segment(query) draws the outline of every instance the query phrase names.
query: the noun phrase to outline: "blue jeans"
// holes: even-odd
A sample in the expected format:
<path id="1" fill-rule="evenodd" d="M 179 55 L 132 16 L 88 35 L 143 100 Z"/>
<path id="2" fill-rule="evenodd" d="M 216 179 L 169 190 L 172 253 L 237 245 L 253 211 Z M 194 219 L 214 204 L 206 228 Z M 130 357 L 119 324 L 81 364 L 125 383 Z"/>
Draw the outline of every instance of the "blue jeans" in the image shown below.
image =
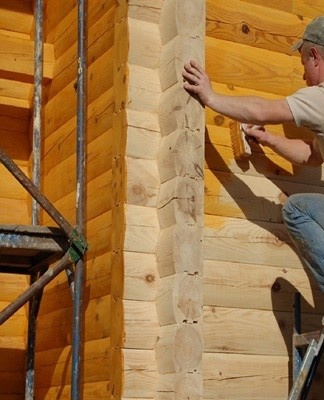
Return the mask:
<path id="1" fill-rule="evenodd" d="M 284 205 L 282 210 L 283 220 L 294 243 L 306 264 L 313 274 L 321 290 L 324 292 L 324 195 L 315 193 L 313 194 L 295 194 L 290 196 Z"/>

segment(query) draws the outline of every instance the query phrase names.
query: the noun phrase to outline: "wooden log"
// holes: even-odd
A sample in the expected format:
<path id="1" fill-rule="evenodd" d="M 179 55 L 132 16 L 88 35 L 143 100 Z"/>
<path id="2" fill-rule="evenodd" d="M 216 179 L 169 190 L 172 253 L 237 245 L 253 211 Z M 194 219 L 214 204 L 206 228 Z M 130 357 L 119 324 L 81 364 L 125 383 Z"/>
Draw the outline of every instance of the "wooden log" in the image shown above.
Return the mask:
<path id="1" fill-rule="evenodd" d="M 135 110 L 129 108 L 126 110 L 128 126 L 131 127 L 135 127 L 144 129 L 149 130 L 153 132 L 160 132 L 160 128 L 159 123 L 158 116 L 156 113 L 152 113 L 148 112 Z"/>
<path id="2" fill-rule="evenodd" d="M 157 162 L 154 160 L 145 160 L 127 157 L 127 203 L 137 205 L 144 205 L 147 207 L 152 207 L 156 206 L 159 187 L 159 178 L 157 166 Z"/>
<path id="3" fill-rule="evenodd" d="M 49 95 L 53 97 L 58 94 L 62 89 L 68 85 L 74 85 L 77 78 L 77 51 L 76 44 L 75 44 L 57 60 L 54 72 L 54 76 L 53 83 L 49 90 Z M 88 68 L 99 58 L 101 58 L 104 54 L 107 58 L 105 68 L 110 69 L 112 68 L 113 60 L 112 33 L 113 32 L 105 30 L 97 39 L 92 37 L 88 40 L 96 40 L 96 42 L 92 44 L 88 51 L 87 59 L 89 59 Z M 107 72 L 106 80 L 111 83 L 112 81 L 112 74 Z M 104 25 L 102 29 L 107 28 Z M 107 25 L 109 23 L 105 21 Z M 89 86 L 91 83 L 90 79 Z"/>
<path id="4" fill-rule="evenodd" d="M 53 168 L 57 164 L 57 160 L 67 158 L 75 152 L 76 130 L 76 119 L 74 117 L 66 123 L 46 137 L 44 141 L 44 154 L 43 169 L 47 171 Z M 113 108 L 113 91 L 111 88 L 88 106 L 88 117 L 87 124 L 88 130 L 87 139 L 87 143 L 89 143 L 112 128 Z"/>
<path id="5" fill-rule="evenodd" d="M 124 293 L 124 298 L 128 300 L 132 300 L 155 301 L 157 294 L 157 290 L 160 280 L 157 268 L 156 254 L 149 254 L 134 252 L 124 252 L 125 270 Z"/>
<path id="6" fill-rule="evenodd" d="M 160 277 L 168 276 L 177 273 L 197 274 L 202 275 L 203 271 L 202 236 L 204 230 L 196 225 L 183 225 L 177 224 L 161 230 L 160 236 L 157 249 L 157 263 Z"/>
<path id="7" fill-rule="evenodd" d="M 161 326 L 173 324 L 180 324 L 185 321 L 186 322 L 196 323 L 200 320 L 202 313 L 202 279 L 198 274 L 192 275 L 184 273 L 182 274 L 177 274 L 161 278 L 158 290 L 158 295 L 156 301 L 156 305 L 159 322 Z"/>
<path id="8" fill-rule="evenodd" d="M 303 87 L 302 74 L 298 71 L 296 71 L 293 57 L 278 53 L 272 53 L 266 50 L 206 37 L 206 45 L 208 50 L 206 53 L 206 69 L 212 81 L 224 83 L 274 93 L 279 95 L 286 96 L 292 93 L 298 88 Z M 221 51 L 223 57 L 215 64 L 215 60 Z M 280 70 L 277 68 L 280 64 Z M 250 75 L 251 79 L 247 79 Z"/>
<path id="9" fill-rule="evenodd" d="M 202 65 L 204 65 L 204 54 L 200 51 L 204 44 L 203 43 L 203 37 L 176 36 L 164 45 L 162 49 L 160 64 L 160 78 L 162 91 L 164 91 L 177 83 L 181 83 L 183 81 L 182 74 L 183 65 L 190 60 L 193 59 Z"/>
<path id="10" fill-rule="evenodd" d="M 129 74 L 129 80 L 127 100 L 127 108 L 147 112 L 156 112 L 159 110 L 160 102 L 160 84 L 158 71 L 153 69 L 132 64 L 128 64 Z"/>
<path id="11" fill-rule="evenodd" d="M 266 239 L 266 235 L 254 239 L 250 236 L 248 239 L 248 234 L 241 236 L 241 238 L 232 238 L 230 237 L 222 238 L 213 232 L 209 230 L 205 230 L 204 241 L 204 249 L 205 259 L 224 261 L 239 262 L 243 259 L 249 264 L 277 266 L 282 267 L 301 268 L 301 260 L 290 245 L 283 242 L 276 243 L 275 237 L 271 240 Z M 260 235 L 262 235 L 262 229 L 256 228 Z M 236 225 L 239 226 L 240 222 Z"/>
<path id="12" fill-rule="evenodd" d="M 22 370 L 20 371 L 8 372 L 4 372 L 0 373 L 0 379 L 1 383 L 0 394 L 2 397 L 7 399 L 7 393 L 9 393 L 9 397 L 11 395 L 15 396 L 20 395 L 20 399 L 24 392 L 24 384 L 25 380 L 23 371 Z"/>
<path id="13" fill-rule="evenodd" d="M 168 42 L 178 35 L 183 36 L 187 35 L 193 37 L 203 37 L 205 33 L 205 3 L 201 0 L 196 1 L 194 0 L 190 0 L 186 2 L 169 0 L 164 2 L 162 9 L 160 25 L 162 42 L 164 44 Z"/>
<path id="14" fill-rule="evenodd" d="M 183 130 L 189 128 L 193 131 L 198 130 L 196 131 L 204 132 L 204 126 L 199 117 L 201 114 L 201 106 L 198 101 L 191 96 L 183 89 L 182 84 L 177 84 L 166 90 L 161 100 L 159 116 L 160 120 L 161 131 L 163 135 L 167 135 L 174 131 L 179 129 Z"/>
<path id="15" fill-rule="evenodd" d="M 49 43 L 55 43 L 57 57 L 64 53 L 71 45 L 71 44 L 77 40 L 77 4 L 71 0 L 67 0 L 64 5 L 63 4 L 59 11 L 51 1 L 46 6 L 46 35 Z M 115 4 L 113 0 L 100 0 L 89 4 L 87 11 L 87 22 L 89 27 L 93 26 L 98 20 L 98 15 L 102 15 L 115 7 Z"/>
<path id="16" fill-rule="evenodd" d="M 315 1 L 309 5 L 306 1 L 302 0 L 297 0 L 293 2 L 292 9 L 292 13 L 306 17 L 310 19 L 312 19 L 319 15 L 323 15 L 323 6 L 321 2 L 319 1 Z"/>
<path id="17" fill-rule="evenodd" d="M 278 52 L 288 54 L 293 54 L 291 48 L 292 44 L 303 34 L 306 26 L 309 21 L 299 18 L 297 13 L 288 13 L 282 10 L 278 7 L 269 7 L 268 4 L 261 5 L 255 4 L 252 5 L 245 1 L 237 0 L 230 3 L 223 0 L 217 2 L 208 0 L 206 6 L 206 32 L 207 36 L 248 45 L 269 50 L 273 52 Z"/>
<path id="18" fill-rule="evenodd" d="M 2 106 L 10 106 L 25 110 L 29 112 L 32 87 L 31 83 L 20 82 L 19 86 L 13 81 L 6 79 L 0 79 L 1 97 L 0 103 Z M 4 115 L 9 115 L 6 111 Z M 12 115 L 13 116 L 17 115 L 17 112 Z"/>
<path id="19" fill-rule="evenodd" d="M 13 37 L 0 31 L 0 43 L 2 50 L 7 56 L 0 59 L 0 77 L 4 79 L 17 80 L 29 83 L 33 83 L 34 67 L 34 41 L 23 39 L 19 37 Z M 43 72 L 44 82 L 51 80 L 53 78 L 54 56 L 54 49 L 52 45 L 44 42 L 44 67 Z"/>
<path id="20" fill-rule="evenodd" d="M 158 213 L 162 228 L 170 226 L 176 223 L 190 225 L 194 225 L 203 226 L 203 208 L 202 206 L 203 190 L 201 183 L 201 179 L 193 179 L 187 176 L 183 177 L 178 176 L 162 184 L 160 189 L 158 205 Z"/>
<path id="21" fill-rule="evenodd" d="M 201 399 L 203 395 L 203 381 L 201 372 L 196 373 L 188 372 L 182 372 L 178 373 L 160 374 L 157 391 L 160 400 L 171 400 L 174 398 L 185 399 L 189 397 L 190 399 L 197 400 Z"/>
<path id="22" fill-rule="evenodd" d="M 59 309 L 47 314 L 43 314 L 41 309 L 38 320 L 38 333 L 37 338 L 38 340 L 37 351 L 42 351 L 49 350 L 53 348 L 60 348 L 71 345 L 71 322 L 72 314 L 71 305 L 67 308 Z M 85 309 L 84 322 L 84 338 L 85 342 L 109 337 L 111 331 L 109 309 L 110 311 L 111 299 L 111 295 L 106 295 L 99 299 L 96 299 L 89 301 Z"/>
<path id="23" fill-rule="evenodd" d="M 291 310 L 287 312 L 256 310 L 238 308 L 204 307 L 204 350 L 208 352 L 263 355 L 280 356 L 284 356 L 291 355 L 291 347 L 292 329 L 293 323 Z"/>
<path id="24" fill-rule="evenodd" d="M 128 17 L 134 19 L 159 24 L 161 14 L 162 0 L 153 1 L 131 0 L 129 2 Z"/>
<path id="25" fill-rule="evenodd" d="M 168 325 L 161 328 L 160 338 L 156 347 L 156 353 L 159 360 L 159 374 L 165 374 L 177 372 L 193 372 L 201 369 L 202 353 L 202 334 L 200 331 L 198 324 L 177 324 L 175 325 Z"/>
<path id="26" fill-rule="evenodd" d="M 9 7 L 6 0 L 0 0 L 0 7 L 2 11 L 0 18 L 0 25 L 3 30 L 11 31 L 13 34 L 18 32 L 24 35 L 27 40 L 29 38 L 33 23 L 33 14 L 31 5 L 27 2 L 22 3 L 18 0 L 11 0 Z M 16 22 L 19 21 L 19 24 Z"/>
<path id="27" fill-rule="evenodd" d="M 44 110 L 45 120 L 44 122 L 45 136 L 47 136 L 73 118 L 75 118 L 76 106 L 76 92 L 73 83 L 71 82 L 55 96 L 49 98 Z M 112 80 L 106 78 L 108 76 L 112 76 L 113 70 L 111 60 L 105 58 L 105 54 L 100 57 L 92 64 L 90 66 L 88 72 L 88 90 L 89 88 L 88 105 L 112 87 Z M 68 107 L 62 107 L 67 101 L 70 106 Z M 96 80 L 92 80 L 94 76 Z"/>
<path id="28" fill-rule="evenodd" d="M 203 157 L 204 146 L 203 145 L 201 136 L 201 132 L 193 132 L 187 129 L 182 131 L 175 131 L 161 140 L 161 146 L 159 154 L 159 168 L 160 178 L 162 183 L 177 176 L 188 176 L 194 179 L 202 179 L 203 177 L 199 166 Z"/>
<path id="29" fill-rule="evenodd" d="M 160 133 L 152 130 L 129 126 L 128 129 L 128 136 L 126 148 L 126 154 L 128 157 L 144 159 L 155 160 L 158 158 L 159 151 L 161 138 Z M 145 143 L 145 146 L 142 144 Z M 144 114 L 147 115 L 148 113 Z"/>
<path id="30" fill-rule="evenodd" d="M 69 384 L 71 377 L 71 366 L 72 362 L 71 357 L 71 346 L 67 346 L 63 348 L 52 349 L 45 351 L 37 352 L 38 358 L 35 373 L 36 386 L 47 387 L 65 385 Z M 85 374 L 83 382 L 87 383 L 95 381 L 104 381 L 106 378 L 106 372 L 109 366 L 110 352 L 110 342 L 108 338 L 85 342 L 83 357 L 83 363 Z"/>
<path id="31" fill-rule="evenodd" d="M 129 40 L 129 48 L 128 63 L 152 69 L 157 69 L 160 61 L 160 55 L 162 44 L 158 24 L 153 22 L 149 22 L 132 18 L 128 18 Z"/>
<path id="32" fill-rule="evenodd" d="M 305 193 L 310 192 L 323 193 L 322 187 L 315 185 L 307 185 L 297 182 L 286 182 L 279 180 L 267 181 L 267 185 L 263 185 L 265 178 L 239 174 L 238 176 L 217 171 L 217 178 L 213 172 L 206 170 L 205 173 L 206 194 L 205 201 L 205 210 L 206 214 L 216 214 L 231 217 L 245 218 L 247 217 L 252 220 L 256 220 L 274 222 L 282 222 L 282 205 L 286 200 L 287 196 L 297 193 Z"/>
<path id="33" fill-rule="evenodd" d="M 71 399 L 71 386 L 68 384 L 64 385 L 49 387 L 37 387 L 35 390 L 36 396 L 49 400 L 57 400 L 58 396 L 60 396 L 60 400 L 67 400 Z M 82 386 L 83 393 L 85 398 L 92 399 L 97 399 L 104 398 L 109 396 L 109 386 L 110 382 L 107 378 L 102 381 L 98 382 L 94 382 L 84 383 Z M 18 399 L 7 399 L 10 400 L 20 400 Z"/>
<path id="34" fill-rule="evenodd" d="M 293 6 L 294 0 L 288 0 L 285 2 L 284 3 L 279 0 L 275 0 L 271 3 L 271 7 L 277 9 L 288 12 L 292 12 L 292 8 Z M 266 7 L 270 5 L 269 4 L 267 1 L 268 0 L 245 0 L 246 3 L 255 4 L 253 5 L 258 4 Z"/>
<path id="35" fill-rule="evenodd" d="M 53 202 L 69 194 L 75 190 L 75 179 L 76 181 L 75 167 L 76 163 L 75 154 L 72 155 L 55 166 L 52 169 L 45 172 L 44 181 L 44 192 L 49 199 Z M 108 131 L 91 142 L 88 147 L 87 180 L 89 182 L 97 176 L 107 170 L 111 169 L 111 158 L 101 151 L 103 146 L 106 146 L 108 151 L 111 146 L 111 135 L 112 131 Z M 60 185 L 54 185 L 51 183 L 58 180 L 60 181 Z"/>
<path id="36" fill-rule="evenodd" d="M 277 400 L 287 397 L 288 393 L 288 356 L 242 355 L 218 353 L 205 353 L 203 363 L 204 391 L 204 398 L 209 399 L 217 399 L 238 398 L 246 400 L 255 400 L 260 398 L 260 393 L 265 397 L 270 399 Z"/>
<path id="37" fill-rule="evenodd" d="M 124 343 L 123 347 L 127 349 L 150 350 L 154 350 L 158 339 L 158 323 L 156 314 L 155 303 L 151 301 L 144 301 L 124 300 L 124 322 L 125 326 Z"/>
<path id="38" fill-rule="evenodd" d="M 124 367 L 125 371 L 123 389 L 121 398 L 133 397 L 138 398 L 153 398 L 155 392 L 157 377 L 155 354 L 155 350 L 151 350 L 123 349 Z"/>
<path id="39" fill-rule="evenodd" d="M 264 264 L 249 264 L 245 261 L 236 262 L 212 260 L 204 260 L 204 284 L 203 288 L 204 294 L 204 306 L 236 307 L 246 309 L 274 310 L 280 312 L 292 312 L 294 303 L 294 296 L 296 292 L 301 292 L 301 306 L 304 313 L 317 314 L 320 318 L 324 313 L 324 307 L 321 300 L 322 294 L 318 286 L 315 282 L 309 271 L 303 268 L 294 268 L 289 265 L 285 265 L 276 267 Z"/>

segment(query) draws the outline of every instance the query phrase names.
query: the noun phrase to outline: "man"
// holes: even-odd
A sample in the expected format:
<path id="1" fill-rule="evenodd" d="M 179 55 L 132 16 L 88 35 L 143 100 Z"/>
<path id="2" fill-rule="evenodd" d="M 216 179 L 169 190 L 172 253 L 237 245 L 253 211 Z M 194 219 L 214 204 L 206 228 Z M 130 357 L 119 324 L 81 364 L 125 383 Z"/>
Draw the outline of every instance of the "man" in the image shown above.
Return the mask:
<path id="1" fill-rule="evenodd" d="M 220 113 L 230 118 L 250 125 L 246 130 L 247 136 L 256 139 L 259 144 L 268 146 L 274 151 L 292 163 L 297 165 L 320 166 L 324 159 L 324 16 L 319 16 L 310 22 L 306 29 L 302 38 L 293 46 L 293 50 L 299 50 L 304 68 L 303 78 L 306 82 L 306 87 L 285 98 L 277 100 L 270 100 L 254 96 L 231 96 L 223 95 L 213 91 L 210 81 L 205 71 L 195 61 L 191 61 L 183 67 L 184 89 L 197 95 L 203 104 Z M 324 293 L 324 194 L 296 194 L 289 197 L 283 208 L 283 220 L 296 246 L 313 274 L 321 289 Z M 262 127 L 267 124 L 279 124 L 286 122 L 293 122 L 297 125 L 309 128 L 315 136 L 311 142 L 299 139 L 290 139 L 272 134 Z"/>

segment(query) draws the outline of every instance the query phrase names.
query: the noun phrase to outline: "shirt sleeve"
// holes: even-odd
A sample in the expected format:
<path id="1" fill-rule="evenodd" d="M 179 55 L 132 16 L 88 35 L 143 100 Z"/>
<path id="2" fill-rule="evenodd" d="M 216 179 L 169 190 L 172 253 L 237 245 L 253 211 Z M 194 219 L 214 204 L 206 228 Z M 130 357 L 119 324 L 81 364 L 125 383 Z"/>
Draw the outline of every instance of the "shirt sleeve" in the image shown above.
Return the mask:
<path id="1" fill-rule="evenodd" d="M 324 124 L 324 88 L 321 86 L 313 86 L 305 88 L 299 90 L 290 96 L 286 97 L 286 99 L 293 115 L 295 122 L 298 127 L 303 126 L 311 129 L 316 132 L 323 132 Z"/>

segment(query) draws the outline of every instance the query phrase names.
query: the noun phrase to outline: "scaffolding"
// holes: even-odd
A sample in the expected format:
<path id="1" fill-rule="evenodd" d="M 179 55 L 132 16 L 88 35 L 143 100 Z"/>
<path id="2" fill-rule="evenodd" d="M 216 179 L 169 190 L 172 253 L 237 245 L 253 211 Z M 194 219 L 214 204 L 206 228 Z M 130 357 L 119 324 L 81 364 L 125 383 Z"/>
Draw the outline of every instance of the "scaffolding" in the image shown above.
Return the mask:
<path id="1" fill-rule="evenodd" d="M 87 250 L 87 243 L 84 237 L 85 181 L 85 139 L 86 75 L 86 0 L 78 0 L 78 57 L 77 80 L 77 121 L 76 156 L 77 160 L 76 171 L 76 227 L 70 224 L 40 191 L 41 131 L 43 64 L 43 0 L 35 0 L 35 32 L 34 83 L 33 118 L 33 160 L 32 181 L 25 175 L 3 149 L 0 149 L 0 161 L 32 197 L 32 212 L 31 225 L 0 225 L 0 273 L 22 274 L 30 277 L 30 283 L 27 289 L 15 300 L 0 312 L 0 326 L 18 310 L 29 301 L 27 345 L 25 400 L 34 400 L 34 387 L 36 327 L 36 321 L 44 287 L 65 269 L 70 288 L 73 302 L 72 347 L 71 399 L 80 400 L 80 384 L 82 328 L 81 324 L 84 257 Z M 54 227 L 40 226 L 39 221 L 40 208 L 46 211 L 58 226 Z"/>

